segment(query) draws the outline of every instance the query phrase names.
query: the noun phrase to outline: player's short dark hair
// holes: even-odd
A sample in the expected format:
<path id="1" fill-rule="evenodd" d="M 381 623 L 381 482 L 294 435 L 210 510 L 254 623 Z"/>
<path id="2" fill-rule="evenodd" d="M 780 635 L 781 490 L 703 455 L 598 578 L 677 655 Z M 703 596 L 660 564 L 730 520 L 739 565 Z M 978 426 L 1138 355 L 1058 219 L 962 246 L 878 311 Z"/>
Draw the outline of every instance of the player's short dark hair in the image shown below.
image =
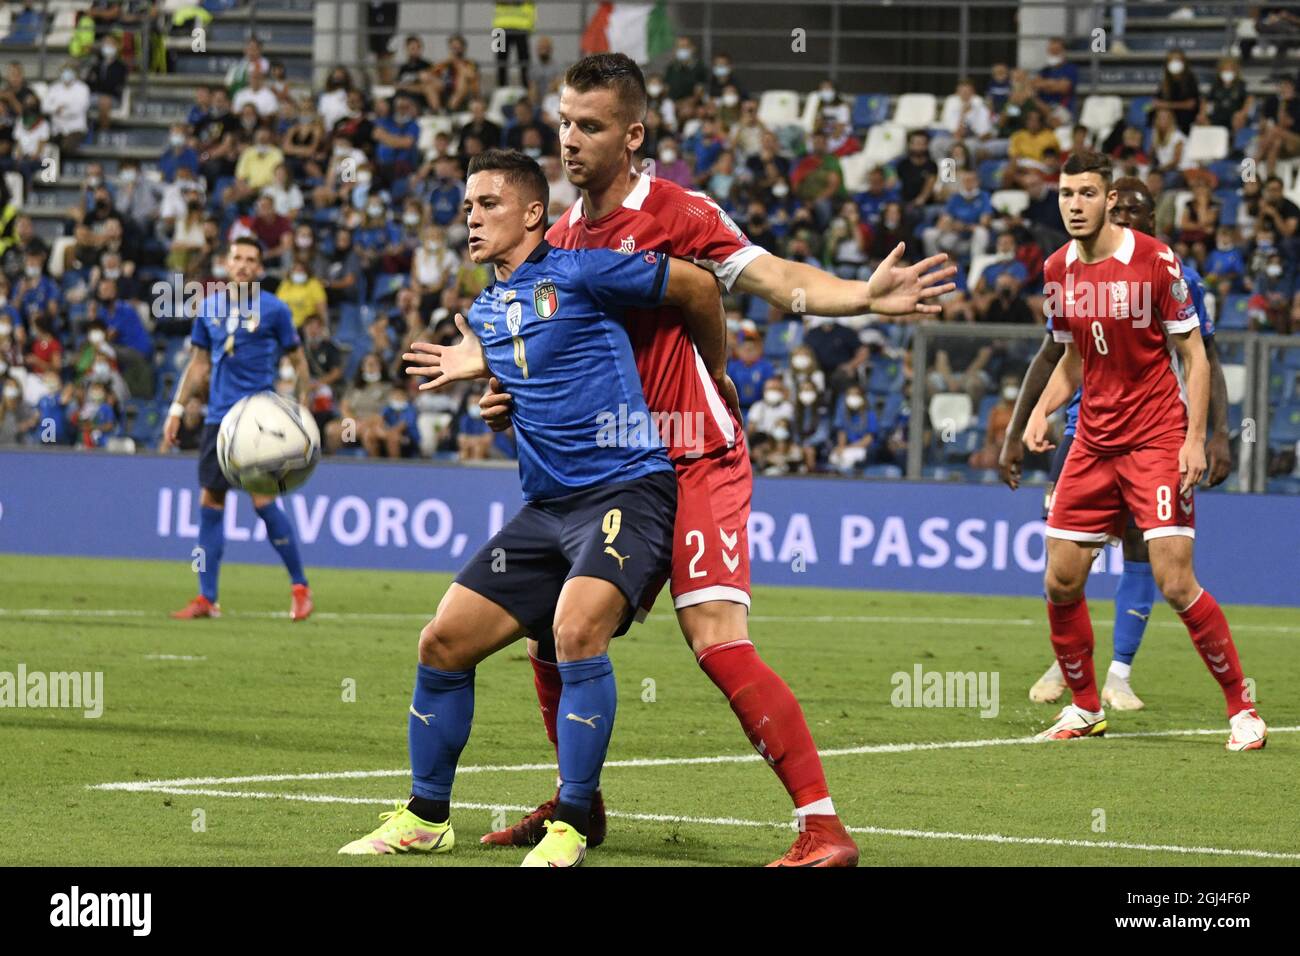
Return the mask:
<path id="1" fill-rule="evenodd" d="M 1148 186 L 1140 178 L 1129 176 L 1120 178 L 1112 183 L 1110 188 L 1118 192 L 1131 192 L 1139 194 L 1147 205 L 1154 208 L 1155 202 Z"/>
<path id="2" fill-rule="evenodd" d="M 1085 173 L 1095 173 L 1100 177 L 1105 185 L 1109 186 L 1111 181 L 1112 169 L 1109 158 L 1098 151 L 1085 149 L 1071 154 L 1061 171 L 1067 175 L 1077 175 Z"/>
<path id="3" fill-rule="evenodd" d="M 635 61 L 623 53 L 599 53 L 586 56 L 573 63 L 567 70 L 564 77 L 564 84 L 581 93 L 596 89 L 609 89 L 615 92 L 624 120 L 629 124 L 643 121 L 647 108 L 647 94 L 643 73 Z"/>
<path id="4" fill-rule="evenodd" d="M 228 252 L 233 250 L 234 246 L 239 245 L 246 245 L 256 249 L 260 262 L 264 257 L 264 251 L 262 243 L 256 237 L 249 235 L 242 235 L 230 241 Z"/>
<path id="5" fill-rule="evenodd" d="M 517 188 L 527 200 L 537 199 L 545 207 L 549 207 L 549 183 L 536 160 L 517 150 L 492 148 L 475 155 L 469 162 L 467 178 L 479 172 L 490 171 L 504 172 L 506 181 Z"/>

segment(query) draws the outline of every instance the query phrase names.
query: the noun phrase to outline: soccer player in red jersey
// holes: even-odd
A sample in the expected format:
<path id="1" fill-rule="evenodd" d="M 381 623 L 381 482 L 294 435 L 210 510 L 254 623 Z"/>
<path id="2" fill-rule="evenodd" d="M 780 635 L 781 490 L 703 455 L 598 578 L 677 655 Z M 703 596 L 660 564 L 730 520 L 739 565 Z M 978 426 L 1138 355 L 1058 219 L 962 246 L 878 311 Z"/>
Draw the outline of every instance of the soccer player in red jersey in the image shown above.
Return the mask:
<path id="1" fill-rule="evenodd" d="M 1121 538 L 1130 513 L 1146 541 L 1156 585 L 1186 625 L 1193 643 L 1225 694 L 1231 731 L 1226 748 L 1231 751 L 1262 749 L 1268 734 L 1251 701 L 1226 618 L 1211 594 L 1199 585 L 1193 571 L 1194 512 L 1193 489 L 1206 471 L 1205 438 L 1211 377 L 1197 317 L 1178 258 L 1163 242 L 1107 220 L 1117 198 L 1107 157 L 1082 150 L 1068 159 L 1059 184 L 1059 204 L 1071 241 L 1048 258 L 1044 268 L 1045 309 L 1066 352 L 1029 419 L 1024 444 L 1036 453 L 1050 449 L 1046 418 L 1083 387 L 1078 429 L 1048 514 L 1045 588 L 1053 649 L 1074 697 L 1039 739 L 1060 740 L 1104 734 L 1107 725 L 1093 671 L 1093 633 L 1083 592 L 1096 547 Z"/>
<path id="2" fill-rule="evenodd" d="M 670 586 L 681 629 L 701 668 L 727 698 L 749 740 L 776 773 L 793 800 L 801 832 L 788 852 L 772 865 L 853 866 L 859 851 L 836 815 L 816 748 L 799 704 L 787 685 L 758 655 L 746 632 L 750 598 L 747 526 L 753 480 L 742 426 L 707 372 L 676 314 L 629 315 L 629 332 L 649 409 L 661 416 L 661 431 L 678 475 L 678 498 Z M 927 300 L 951 290 L 954 267 L 937 269 L 947 258 L 939 255 L 908 267 L 896 266 L 904 247 L 900 244 L 866 282 L 847 281 L 810 266 L 783 260 L 752 244 L 710 197 L 634 169 L 633 156 L 643 141 L 646 94 L 641 69 L 623 54 L 597 54 L 578 61 L 567 70 L 559 111 L 562 159 L 567 177 L 580 191 L 580 199 L 547 231 L 547 241 L 560 248 L 597 247 L 628 253 L 652 250 L 692 259 L 711 270 L 729 290 L 756 294 L 785 311 L 837 316 L 871 313 L 897 315 L 939 312 Z M 556 708 L 561 686 L 551 647 L 529 641 L 535 686 L 549 739 L 556 741 Z M 482 838 L 487 843 L 526 845 L 537 842 L 554 810 L 553 797 L 513 826 Z M 485 419 L 499 429 L 508 425 L 509 397 L 493 384 L 482 402 Z M 591 813 L 588 847 L 597 846 L 605 834 L 604 808 L 598 791 Z"/>

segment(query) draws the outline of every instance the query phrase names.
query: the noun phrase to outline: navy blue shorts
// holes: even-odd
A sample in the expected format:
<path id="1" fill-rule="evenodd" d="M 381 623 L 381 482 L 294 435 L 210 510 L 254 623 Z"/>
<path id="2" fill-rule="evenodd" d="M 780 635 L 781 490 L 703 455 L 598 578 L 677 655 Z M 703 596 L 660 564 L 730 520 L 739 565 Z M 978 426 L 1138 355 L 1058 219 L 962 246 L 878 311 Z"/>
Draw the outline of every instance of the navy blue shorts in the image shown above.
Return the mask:
<path id="1" fill-rule="evenodd" d="M 615 635 L 625 633 L 645 591 L 667 574 L 671 559 L 677 490 L 676 473 L 668 469 L 628 481 L 601 486 L 561 497 L 529 502 L 491 538 L 458 574 L 455 581 L 504 608 L 537 639 L 549 638 L 561 589 L 569 578 L 581 576 L 599 578 L 617 586 L 629 603 L 627 616 Z"/>
<path id="2" fill-rule="evenodd" d="M 209 423 L 204 425 L 199 448 L 199 481 L 201 488 L 223 493 L 232 487 L 219 466 L 217 454 L 217 439 L 220 428 L 220 423 L 213 424 Z"/>

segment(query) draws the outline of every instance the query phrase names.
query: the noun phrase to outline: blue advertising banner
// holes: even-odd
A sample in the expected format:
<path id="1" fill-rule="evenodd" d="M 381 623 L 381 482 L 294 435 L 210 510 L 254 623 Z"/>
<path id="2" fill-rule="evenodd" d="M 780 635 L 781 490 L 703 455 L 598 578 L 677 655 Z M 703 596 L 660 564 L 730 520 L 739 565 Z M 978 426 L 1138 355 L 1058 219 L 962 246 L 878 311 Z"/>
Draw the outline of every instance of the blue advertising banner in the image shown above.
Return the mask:
<path id="1" fill-rule="evenodd" d="M 798 478 L 757 478 L 748 538 L 755 584 L 1034 596 L 1040 594 L 1044 555 L 1041 489 L 1027 488 L 1013 494 L 1003 486 Z M 513 468 L 343 460 L 326 460 L 305 487 L 281 500 L 298 532 L 307 566 L 454 571 L 521 506 L 518 478 Z M 194 457 L 42 451 L 0 452 L 0 552 L 188 560 L 198 536 L 197 470 Z M 1197 496 L 1197 577 L 1223 602 L 1300 606 L 1300 496 L 1201 494 Z M 279 563 L 246 496 L 235 494 L 227 498 L 225 559 L 231 562 Z M 1111 597 L 1123 562 L 1118 548 L 1109 548 L 1098 558 L 1088 590 L 1093 597 Z"/>

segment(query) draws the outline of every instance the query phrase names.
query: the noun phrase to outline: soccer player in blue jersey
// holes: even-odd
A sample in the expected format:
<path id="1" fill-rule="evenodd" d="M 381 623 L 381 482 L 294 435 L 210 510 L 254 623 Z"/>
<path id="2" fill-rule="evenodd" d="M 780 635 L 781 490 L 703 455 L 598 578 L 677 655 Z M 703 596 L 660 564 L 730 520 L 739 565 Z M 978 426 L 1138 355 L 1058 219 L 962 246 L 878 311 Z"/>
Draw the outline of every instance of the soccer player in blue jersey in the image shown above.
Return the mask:
<path id="1" fill-rule="evenodd" d="M 208 392 L 207 410 L 200 447 L 199 476 L 201 489 L 199 544 L 201 552 L 198 574 L 201 591 L 186 607 L 170 615 L 177 619 L 218 618 L 218 577 L 224 546 L 224 504 L 230 485 L 217 462 L 216 446 L 220 423 L 231 407 L 246 396 L 274 389 L 282 356 L 287 355 L 295 368 L 297 400 L 304 404 L 310 373 L 288 306 L 259 286 L 263 255 L 260 243 L 250 236 L 233 240 L 225 257 L 230 281 L 204 299 L 194 320 L 191 336 L 191 355 L 165 423 L 162 448 L 175 443 L 185 403 Z M 291 578 L 291 621 L 305 620 L 313 610 L 311 593 L 303 569 L 292 524 L 273 496 L 252 495 L 254 507 L 266 526 L 267 538 L 280 556 Z"/>
<path id="2" fill-rule="evenodd" d="M 1130 680 L 1132 663 L 1140 645 L 1153 605 L 1156 588 L 1143 534 L 1130 522 L 1123 541 L 1124 569 L 1116 591 L 1113 633 L 1113 657 L 1102 693 L 1103 703 L 1118 710 L 1140 710 L 1145 704 L 1132 690 Z M 1183 263 L 1182 271 L 1200 320 L 1200 328 L 1211 370 L 1207 483 L 1211 488 L 1226 479 L 1232 465 L 1227 422 L 1227 389 L 1223 371 L 1214 343 L 1214 326 L 1204 302 L 1204 282 L 1193 266 Z M 1046 337 L 1025 376 L 1000 456 L 1001 478 L 1014 490 L 1019 485 L 1024 449 L 1022 438 L 1029 417 L 1064 351 L 1064 346 L 1053 341 L 1049 319 Z M 1116 181 L 1111 188 L 1119 194 L 1110 214 L 1111 222 L 1153 236 L 1154 200 L 1142 180 L 1127 176 Z M 1068 406 L 1064 437 L 1055 454 L 1043 506 L 1046 513 L 1073 440 L 1082 392 L 1078 390 Z M 1030 700 L 1043 703 L 1055 702 L 1068 686 L 1056 661 L 1030 689 Z"/>
<path id="3" fill-rule="evenodd" d="M 554 636 L 563 686 L 558 709 L 559 803 L 545 836 L 524 859 L 524 866 L 575 866 L 585 857 L 589 813 L 612 731 L 617 695 L 607 645 L 628 627 L 644 593 L 666 572 L 671 556 L 677 493 L 675 473 L 647 408 L 624 321 L 626 309 L 678 306 L 710 376 L 725 383 L 725 323 L 714 276 L 684 260 L 647 250 L 626 255 L 604 249 L 564 250 L 545 242 L 549 187 L 537 163 L 519 152 L 493 149 L 471 159 L 465 199 L 470 260 L 492 264 L 494 281 L 474 302 L 467 320 L 456 317 L 469 349 L 425 345 L 406 357 L 412 375 L 431 376 L 422 389 L 469 377 L 492 377 L 512 395 L 524 507 L 464 566 L 420 636 L 418 670 L 407 729 L 413 780 L 410 802 L 382 815 L 383 825 L 338 851 L 345 854 L 451 851 L 450 796 L 458 758 L 468 739 L 474 704 L 474 671 L 479 661 L 525 636 Z M 473 368 L 453 364 L 469 353 Z"/>

